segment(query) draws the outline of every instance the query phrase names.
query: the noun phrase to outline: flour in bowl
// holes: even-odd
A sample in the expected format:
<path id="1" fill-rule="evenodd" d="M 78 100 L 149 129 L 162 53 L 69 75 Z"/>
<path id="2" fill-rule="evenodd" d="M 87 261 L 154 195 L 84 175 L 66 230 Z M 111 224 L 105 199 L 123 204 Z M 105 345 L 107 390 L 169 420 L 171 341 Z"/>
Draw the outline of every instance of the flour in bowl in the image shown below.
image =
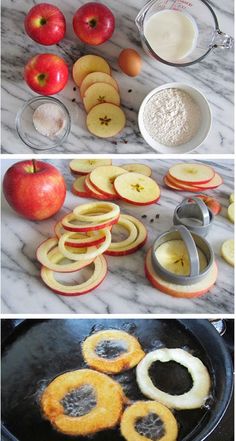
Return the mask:
<path id="1" fill-rule="evenodd" d="M 174 88 L 168 88 L 160 91 L 153 95 L 147 103 L 144 109 L 143 119 L 145 128 L 146 130 L 153 139 L 161 144 L 168 146 L 176 146 L 187 143 L 189 141 L 194 137 L 200 127 L 201 119 L 201 114 L 199 106 L 188 93 L 180 89 Z"/>

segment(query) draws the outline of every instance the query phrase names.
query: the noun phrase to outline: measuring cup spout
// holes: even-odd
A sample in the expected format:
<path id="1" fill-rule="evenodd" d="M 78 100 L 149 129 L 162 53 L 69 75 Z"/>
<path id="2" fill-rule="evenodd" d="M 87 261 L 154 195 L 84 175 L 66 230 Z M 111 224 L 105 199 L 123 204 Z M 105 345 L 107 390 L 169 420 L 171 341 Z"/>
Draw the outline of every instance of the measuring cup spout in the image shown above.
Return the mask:
<path id="1" fill-rule="evenodd" d="M 232 49 L 234 46 L 234 39 L 230 36 L 219 29 L 217 29 L 214 34 L 212 44 L 212 48 L 213 48 Z"/>

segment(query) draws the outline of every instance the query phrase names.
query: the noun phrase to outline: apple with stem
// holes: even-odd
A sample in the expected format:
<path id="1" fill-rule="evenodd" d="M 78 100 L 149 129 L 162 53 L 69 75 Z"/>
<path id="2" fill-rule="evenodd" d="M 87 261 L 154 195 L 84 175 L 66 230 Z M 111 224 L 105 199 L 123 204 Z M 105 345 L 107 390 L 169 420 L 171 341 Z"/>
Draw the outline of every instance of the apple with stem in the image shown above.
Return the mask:
<path id="1" fill-rule="evenodd" d="M 58 7 L 51 4 L 45 3 L 41 3 L 32 7 L 26 16 L 24 24 L 25 26 L 25 30 L 29 37 L 38 43 L 42 45 L 48 46 L 56 44 L 60 42 L 64 38 L 66 30 L 66 22 L 65 18 L 63 14 Z"/>
<path id="2" fill-rule="evenodd" d="M 95 2 L 89 2 L 80 7 L 75 14 L 73 18 L 73 28 L 75 33 L 81 41 L 90 45 L 99 45 L 110 39 L 114 31 L 115 27 L 115 19 L 113 14 L 109 8 L 102 4 Z"/>
<path id="3" fill-rule="evenodd" d="M 68 80 L 69 72 L 68 67 L 65 61 L 60 57 L 54 54 L 46 53 L 37 55 L 30 59 L 26 65 L 24 71 L 24 78 L 29 87 L 35 92 L 44 95 L 52 95 L 57 93 L 61 91 L 66 85 Z"/>
<path id="4" fill-rule="evenodd" d="M 65 181 L 58 169 L 49 163 L 37 160 L 24 160 L 16 163 L 10 167 L 4 175 L 3 184 L 3 192 L 6 199 L 10 206 L 18 213 L 24 217 L 31 220 L 41 220 L 49 218 L 59 211 L 64 202 L 66 194 L 66 186 Z"/>

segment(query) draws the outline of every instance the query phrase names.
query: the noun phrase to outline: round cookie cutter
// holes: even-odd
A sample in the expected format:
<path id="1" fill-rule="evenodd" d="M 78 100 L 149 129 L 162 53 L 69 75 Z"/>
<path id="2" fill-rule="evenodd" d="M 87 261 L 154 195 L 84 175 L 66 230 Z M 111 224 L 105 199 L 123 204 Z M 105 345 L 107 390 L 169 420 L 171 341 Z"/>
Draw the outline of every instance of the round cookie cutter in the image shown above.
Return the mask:
<path id="1" fill-rule="evenodd" d="M 204 279 L 211 269 L 214 262 L 214 253 L 210 244 L 201 236 L 191 232 L 184 226 L 178 225 L 173 227 L 168 231 L 163 233 L 157 237 L 152 247 L 152 263 L 155 270 L 159 276 L 171 283 L 182 285 L 194 284 Z M 156 250 L 164 243 L 173 240 L 183 240 L 188 253 L 190 264 L 190 273 L 188 276 L 178 275 L 165 269 L 159 262 L 156 256 Z M 197 248 L 201 249 L 207 260 L 207 267 L 200 273 L 200 266 Z"/>
<path id="2" fill-rule="evenodd" d="M 214 219 L 214 215 L 212 212 L 200 198 L 194 197 L 189 198 L 185 198 L 176 208 L 174 212 L 173 221 L 174 225 L 182 225 L 189 229 L 192 232 L 204 237 L 206 237 L 210 230 L 212 226 Z"/>

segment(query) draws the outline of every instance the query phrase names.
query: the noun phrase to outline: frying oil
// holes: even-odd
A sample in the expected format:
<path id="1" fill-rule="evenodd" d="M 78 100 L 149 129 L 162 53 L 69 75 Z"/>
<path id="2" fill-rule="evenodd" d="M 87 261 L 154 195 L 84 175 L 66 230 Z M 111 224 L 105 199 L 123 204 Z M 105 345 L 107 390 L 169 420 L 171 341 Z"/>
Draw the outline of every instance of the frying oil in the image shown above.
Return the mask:
<path id="1" fill-rule="evenodd" d="M 184 59 L 193 52 L 196 46 L 198 37 L 198 29 L 195 20 L 188 14 L 179 11 L 166 9 L 166 10 L 161 11 L 154 14 L 149 18 L 144 26 L 144 35 L 154 52 L 163 59 L 170 62 L 177 62 Z"/>

